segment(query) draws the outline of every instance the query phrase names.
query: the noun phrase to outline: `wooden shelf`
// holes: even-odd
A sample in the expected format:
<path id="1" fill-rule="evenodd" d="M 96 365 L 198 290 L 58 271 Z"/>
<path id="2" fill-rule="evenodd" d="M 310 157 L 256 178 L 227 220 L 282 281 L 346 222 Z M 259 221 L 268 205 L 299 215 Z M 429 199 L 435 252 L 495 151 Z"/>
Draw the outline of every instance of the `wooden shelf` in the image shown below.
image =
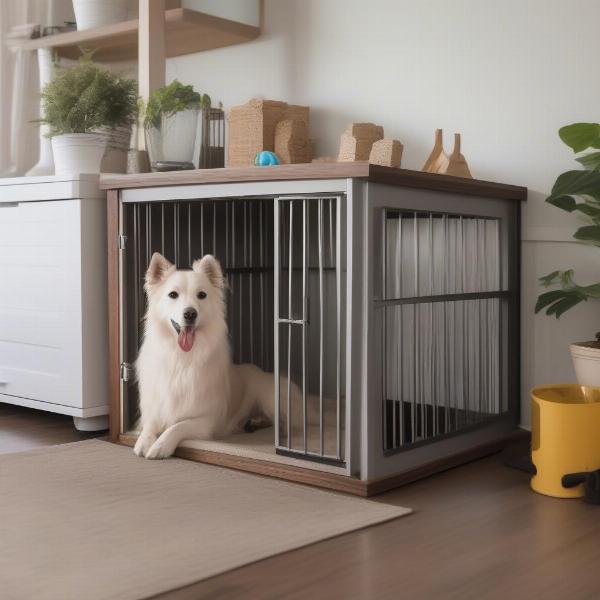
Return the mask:
<path id="1" fill-rule="evenodd" d="M 166 57 L 172 57 L 239 44 L 253 40 L 259 36 L 260 28 L 183 8 L 177 8 L 165 11 L 165 31 Z M 138 51 L 138 19 L 88 30 L 68 32 L 29 40 L 22 45 L 23 49 L 54 48 L 60 57 L 76 59 L 81 55 L 81 49 L 94 50 L 94 60 L 104 62 L 136 60 Z"/>
<path id="2" fill-rule="evenodd" d="M 100 176 L 100 189 L 111 189 L 143 188 L 148 187 L 262 181 L 333 179 L 359 178 L 378 183 L 464 194 L 491 198 L 508 199 L 523 201 L 527 199 L 527 189 L 523 187 L 479 180 L 373 165 L 364 160 L 353 162 L 326 162 L 259 167 L 255 166 L 146 173 L 140 174 L 104 174 Z"/>

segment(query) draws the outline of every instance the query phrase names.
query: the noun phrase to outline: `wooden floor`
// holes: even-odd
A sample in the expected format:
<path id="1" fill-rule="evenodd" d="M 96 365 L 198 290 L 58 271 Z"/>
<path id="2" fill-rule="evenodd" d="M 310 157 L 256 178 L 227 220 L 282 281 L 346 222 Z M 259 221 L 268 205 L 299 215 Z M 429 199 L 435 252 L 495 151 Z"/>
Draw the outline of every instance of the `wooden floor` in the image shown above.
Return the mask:
<path id="1" fill-rule="evenodd" d="M 537 495 L 528 489 L 528 474 L 504 467 L 502 455 L 495 455 L 377 497 L 376 501 L 413 507 L 415 514 L 259 562 L 158 597 L 171 600 L 336 599 L 440 599 L 444 600 L 495 599 L 600 599 L 600 507 L 587 505 L 578 500 L 558 500 Z M 62 443 L 84 438 L 75 432 L 69 418 L 0 405 L 0 452 L 18 451 L 45 444 Z"/>
<path id="2" fill-rule="evenodd" d="M 0 403 L 0 453 L 19 452 L 43 446 L 74 442 L 105 434 L 106 433 L 94 434 L 78 432 L 74 427 L 72 417 L 61 415 Z"/>

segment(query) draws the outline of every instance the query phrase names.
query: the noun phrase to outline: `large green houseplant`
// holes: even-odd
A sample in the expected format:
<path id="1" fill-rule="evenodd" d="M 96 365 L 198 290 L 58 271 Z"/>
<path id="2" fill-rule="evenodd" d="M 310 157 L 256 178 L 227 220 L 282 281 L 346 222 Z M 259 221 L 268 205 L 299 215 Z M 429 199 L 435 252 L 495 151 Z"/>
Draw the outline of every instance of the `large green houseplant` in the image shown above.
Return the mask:
<path id="1" fill-rule="evenodd" d="M 137 107 L 137 85 L 134 80 L 123 78 L 93 63 L 89 55 L 85 55 L 74 67 L 59 70 L 54 78 L 42 91 L 42 122 L 47 124 L 52 142 L 56 170 L 56 174 L 79 172 L 99 172 L 102 158 L 105 151 L 107 132 L 121 126 L 130 126 L 134 120 Z"/>
<path id="2" fill-rule="evenodd" d="M 576 123 L 559 129 L 560 139 L 578 155 L 575 160 L 581 164 L 583 169 L 567 171 L 557 178 L 547 202 L 569 213 L 578 213 L 585 222 L 574 232 L 574 238 L 580 242 L 600 247 L 600 123 Z M 540 282 L 545 287 L 554 287 L 558 288 L 543 293 L 539 296 L 535 309 L 536 313 L 545 310 L 546 314 L 553 315 L 558 318 L 567 311 L 579 304 L 590 299 L 600 299 L 600 282 L 581 286 L 575 282 L 573 268 L 565 271 L 555 271 L 541 278 Z M 571 350 L 578 378 L 581 384 L 600 385 L 600 334 L 596 334 L 598 340 L 573 344 Z"/>

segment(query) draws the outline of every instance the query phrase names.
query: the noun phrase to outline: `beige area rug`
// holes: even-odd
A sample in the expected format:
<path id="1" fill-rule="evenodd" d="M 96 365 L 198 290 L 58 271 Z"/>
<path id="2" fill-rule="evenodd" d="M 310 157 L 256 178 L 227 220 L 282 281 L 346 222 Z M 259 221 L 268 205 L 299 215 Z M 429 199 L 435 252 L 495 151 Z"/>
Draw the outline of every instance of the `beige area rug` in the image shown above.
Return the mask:
<path id="1" fill-rule="evenodd" d="M 289 550 L 408 514 L 410 509 L 383 504 L 226 469 L 177 459 L 149 461 L 135 457 L 131 449 L 97 440 L 86 441 L 0 456 L 0 597 L 4 600 L 28 599 L 79 600 L 143 598 L 180 587 L 235 568 Z"/>

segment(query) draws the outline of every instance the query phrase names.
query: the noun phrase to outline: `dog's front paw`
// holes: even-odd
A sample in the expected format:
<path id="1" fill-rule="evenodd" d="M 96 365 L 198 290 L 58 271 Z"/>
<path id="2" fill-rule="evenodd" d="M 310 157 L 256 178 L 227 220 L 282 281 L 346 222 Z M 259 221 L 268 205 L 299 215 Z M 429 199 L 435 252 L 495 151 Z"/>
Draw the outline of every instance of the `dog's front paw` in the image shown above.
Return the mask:
<path id="1" fill-rule="evenodd" d="M 138 438 L 134 447 L 134 453 L 138 456 L 145 456 L 156 440 L 156 437 L 141 434 Z"/>
<path id="2" fill-rule="evenodd" d="M 164 459 L 170 457 L 173 453 L 175 449 L 169 447 L 158 439 L 150 448 L 145 454 L 146 459 Z"/>

